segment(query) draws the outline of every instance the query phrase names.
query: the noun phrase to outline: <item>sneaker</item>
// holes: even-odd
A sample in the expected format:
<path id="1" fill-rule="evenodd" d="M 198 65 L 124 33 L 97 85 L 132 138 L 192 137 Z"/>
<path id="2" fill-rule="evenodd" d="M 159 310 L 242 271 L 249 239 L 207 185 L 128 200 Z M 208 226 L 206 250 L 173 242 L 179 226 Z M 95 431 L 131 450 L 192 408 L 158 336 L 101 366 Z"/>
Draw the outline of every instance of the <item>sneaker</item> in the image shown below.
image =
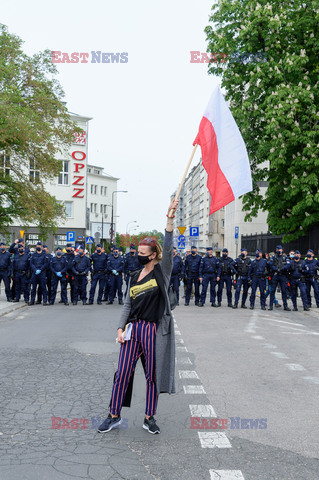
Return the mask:
<path id="1" fill-rule="evenodd" d="M 112 417 L 110 413 L 108 416 L 98 428 L 97 431 L 100 433 L 104 433 L 109 431 L 116 427 L 122 423 L 122 420 L 120 416 L 115 418 Z"/>
<path id="2" fill-rule="evenodd" d="M 299 308 L 295 307 L 294 306 L 293 311 L 298 311 L 298 309 Z"/>
<path id="3" fill-rule="evenodd" d="M 221 307 L 221 302 L 218 302 L 217 307 Z"/>
<path id="4" fill-rule="evenodd" d="M 108 301 L 107 304 L 109 305 L 113 304 L 113 301 Z"/>
<path id="5" fill-rule="evenodd" d="M 230 308 L 234 308 L 233 307 L 232 303 L 228 303 L 228 305 L 226 305 Z"/>
<path id="6" fill-rule="evenodd" d="M 153 416 L 149 416 L 151 417 L 148 419 L 145 418 L 144 420 L 143 427 L 144 429 L 148 430 L 149 433 L 154 434 L 158 434 L 160 433 L 160 429 L 157 425 L 155 420 Z"/>
<path id="7" fill-rule="evenodd" d="M 307 307 L 304 307 L 304 311 L 309 311 L 311 310 Z"/>

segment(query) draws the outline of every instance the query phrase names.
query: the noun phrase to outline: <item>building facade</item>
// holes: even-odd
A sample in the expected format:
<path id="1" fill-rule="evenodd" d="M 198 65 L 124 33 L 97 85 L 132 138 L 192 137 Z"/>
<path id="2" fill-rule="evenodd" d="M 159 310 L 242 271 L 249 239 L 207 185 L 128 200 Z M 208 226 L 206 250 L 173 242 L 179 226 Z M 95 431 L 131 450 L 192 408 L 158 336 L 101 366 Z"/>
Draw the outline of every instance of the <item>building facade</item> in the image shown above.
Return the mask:
<path id="1" fill-rule="evenodd" d="M 71 243 L 76 244 L 85 242 L 87 236 L 108 240 L 110 238 L 111 206 L 113 191 L 117 190 L 117 178 L 105 174 L 102 167 L 95 166 L 88 163 L 88 126 L 91 118 L 72 113 L 70 113 L 71 118 L 81 129 L 83 133 L 75 134 L 73 143 L 69 151 L 58 159 L 62 161 L 61 171 L 58 177 L 46 183 L 45 187 L 48 192 L 64 205 L 66 218 L 58 222 L 58 228 L 55 234 L 50 236 L 46 241 L 50 251 L 54 250 L 57 246 L 64 246 L 67 242 L 67 232 L 74 232 L 74 239 Z M 45 241 L 40 236 L 38 227 L 34 224 L 27 227 L 21 225 L 14 225 L 9 228 L 11 241 L 21 236 L 20 231 L 24 231 L 24 237 L 26 242 L 30 247 L 35 246 L 38 241 Z M 36 168 L 36 162 L 30 162 L 30 179 L 36 180 L 39 174 Z M 114 231 L 116 228 L 116 198 L 114 198 Z"/>

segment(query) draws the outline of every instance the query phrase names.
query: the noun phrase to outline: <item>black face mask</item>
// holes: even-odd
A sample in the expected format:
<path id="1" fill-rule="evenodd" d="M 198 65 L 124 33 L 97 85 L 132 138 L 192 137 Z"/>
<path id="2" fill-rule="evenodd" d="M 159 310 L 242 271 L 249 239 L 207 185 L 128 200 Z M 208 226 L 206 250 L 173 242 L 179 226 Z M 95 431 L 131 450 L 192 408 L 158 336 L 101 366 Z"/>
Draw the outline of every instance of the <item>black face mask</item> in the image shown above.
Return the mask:
<path id="1" fill-rule="evenodd" d="M 120 254 L 113 254 L 113 255 L 116 259 L 119 255 Z"/>
<path id="2" fill-rule="evenodd" d="M 84 255 L 84 251 L 82 252 L 79 251 L 79 255 L 82 256 Z"/>
<path id="3" fill-rule="evenodd" d="M 276 250 L 276 254 L 279 255 L 281 255 L 281 252 L 278 250 Z"/>
<path id="4" fill-rule="evenodd" d="M 56 253 L 57 257 L 61 257 L 62 256 L 62 252 L 58 252 Z"/>
<path id="5" fill-rule="evenodd" d="M 299 256 L 297 255 L 295 255 L 294 258 L 295 260 L 299 260 Z"/>
<path id="6" fill-rule="evenodd" d="M 98 252 L 96 253 L 101 253 L 101 249 L 100 248 L 96 250 Z"/>
<path id="7" fill-rule="evenodd" d="M 41 252 L 41 247 L 36 247 L 36 251 Z"/>
<path id="8" fill-rule="evenodd" d="M 1 247 L 0 250 L 1 252 L 5 252 L 6 249 L 3 247 Z"/>
<path id="9" fill-rule="evenodd" d="M 256 257 L 257 259 L 261 256 L 260 255 L 259 253 L 256 253 Z"/>
<path id="10" fill-rule="evenodd" d="M 130 252 L 133 257 L 135 255 L 135 251 L 132 251 Z"/>
<path id="11" fill-rule="evenodd" d="M 192 250 L 191 253 L 194 257 L 196 255 L 196 251 Z"/>
<path id="12" fill-rule="evenodd" d="M 73 250 L 69 248 L 67 249 L 66 250 L 67 253 L 71 253 L 72 251 Z"/>
<path id="13" fill-rule="evenodd" d="M 24 251 L 24 249 L 23 248 L 19 248 L 18 251 L 19 253 L 23 253 Z"/>
<path id="14" fill-rule="evenodd" d="M 245 254 L 243 253 L 241 253 L 241 257 L 244 258 L 245 256 Z"/>
<path id="15" fill-rule="evenodd" d="M 311 254 L 307 254 L 307 258 L 311 259 L 312 255 Z"/>
<path id="16" fill-rule="evenodd" d="M 225 253 L 223 253 L 222 256 L 223 258 L 227 258 L 227 254 Z"/>
<path id="17" fill-rule="evenodd" d="M 141 264 L 144 265 L 145 265 L 151 262 L 153 260 L 148 258 L 150 257 L 146 256 L 138 255 L 138 259 Z"/>

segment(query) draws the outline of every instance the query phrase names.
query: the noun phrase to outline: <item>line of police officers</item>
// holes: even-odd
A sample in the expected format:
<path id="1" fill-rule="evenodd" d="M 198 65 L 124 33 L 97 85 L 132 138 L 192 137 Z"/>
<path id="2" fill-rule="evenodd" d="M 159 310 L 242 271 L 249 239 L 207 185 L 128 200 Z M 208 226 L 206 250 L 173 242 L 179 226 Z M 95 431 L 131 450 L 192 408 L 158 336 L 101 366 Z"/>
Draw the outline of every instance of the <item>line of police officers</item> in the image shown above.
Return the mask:
<path id="1" fill-rule="evenodd" d="M 25 245 L 23 239 L 16 239 L 8 251 L 5 242 L 0 242 L 0 287 L 3 280 L 7 302 L 19 302 L 22 294 L 27 305 L 41 304 L 43 299 L 43 305 L 54 305 L 58 288 L 60 284 L 61 297 L 60 302 L 69 305 L 66 287 L 70 286 L 71 301 L 74 306 L 80 299 L 84 305 L 93 305 L 96 289 L 98 285 L 97 304 L 101 305 L 103 300 L 112 305 L 117 294 L 119 304 L 123 304 L 123 275 L 127 284 L 130 273 L 142 268 L 139 262 L 135 246 L 131 244 L 129 253 L 123 257 L 118 249 L 112 245 L 110 254 L 106 254 L 101 244 L 96 245 L 96 251 L 90 256 L 85 255 L 85 245 L 80 245 L 76 252 L 72 244 L 68 243 L 64 254 L 61 247 L 57 247 L 55 255 L 51 255 L 48 251 L 48 247 L 39 241 L 33 254 Z M 88 276 L 91 272 L 91 283 L 88 299 L 87 294 Z"/>
<path id="2" fill-rule="evenodd" d="M 257 289 L 259 289 L 261 310 L 266 310 L 266 296 L 270 296 L 268 311 L 273 309 L 276 290 L 279 284 L 281 291 L 284 310 L 290 311 L 287 301 L 288 296 L 291 299 L 294 311 L 297 311 L 297 298 L 299 290 L 304 310 L 307 311 L 312 307 L 311 288 L 313 288 L 316 305 L 319 309 L 319 287 L 318 283 L 319 261 L 315 259 L 313 250 L 309 249 L 305 259 L 301 261 L 301 255 L 298 250 L 289 252 L 289 256 L 283 254 L 283 246 L 277 245 L 275 254 L 269 259 L 265 258 L 261 250 L 256 249 L 256 258 L 252 260 L 247 256 L 247 249 L 242 248 L 240 256 L 235 259 L 230 258 L 225 247 L 222 252 L 222 257 L 214 257 L 211 246 L 207 248 L 207 254 L 203 257 L 197 253 L 197 248 L 192 245 L 190 254 L 186 256 L 185 261 L 180 258 L 175 248 L 174 252 L 173 267 L 171 282 L 179 303 L 179 283 L 183 279 L 186 286 L 185 297 L 185 306 L 189 306 L 192 291 L 194 287 L 195 305 L 203 307 L 205 303 L 208 286 L 210 287 L 210 302 L 212 307 L 221 307 L 223 289 L 226 288 L 227 303 L 229 307 L 236 309 L 240 304 L 241 308 L 246 308 L 249 287 L 251 291 L 249 299 L 250 309 L 254 309 Z M 235 285 L 234 304 L 232 297 L 232 285 Z"/>

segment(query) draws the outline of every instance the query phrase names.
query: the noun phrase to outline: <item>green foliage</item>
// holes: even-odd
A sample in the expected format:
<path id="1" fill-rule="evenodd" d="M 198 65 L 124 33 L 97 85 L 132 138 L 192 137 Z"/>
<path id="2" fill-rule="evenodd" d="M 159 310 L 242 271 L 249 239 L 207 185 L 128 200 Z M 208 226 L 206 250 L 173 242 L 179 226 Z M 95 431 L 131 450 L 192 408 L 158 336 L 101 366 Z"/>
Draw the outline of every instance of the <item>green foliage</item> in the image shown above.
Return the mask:
<path id="1" fill-rule="evenodd" d="M 54 232 L 57 226 L 57 217 L 64 217 L 64 208 L 44 190 L 45 182 L 57 176 L 61 169 L 61 162 L 55 158 L 60 154 L 66 152 L 72 141 L 74 132 L 79 130 L 71 120 L 66 108 L 62 102 L 63 90 L 55 78 L 56 72 L 55 66 L 51 61 L 51 54 L 48 50 L 29 57 L 22 50 L 22 40 L 15 35 L 9 33 L 6 27 L 0 23 L 0 199 L 0 229 L 4 230 L 14 221 L 26 225 L 33 223 L 38 224 L 42 237 L 46 238 L 50 231 Z M 30 177 L 30 164 L 38 172 Z"/>
<path id="2" fill-rule="evenodd" d="M 209 66 L 209 73 L 222 76 L 222 85 L 227 93 L 226 98 L 245 141 L 251 163 L 254 190 L 243 197 L 244 210 L 248 212 L 245 219 L 249 220 L 258 214 L 259 209 L 269 212 L 268 221 L 270 231 L 275 234 L 284 234 L 284 241 L 293 240 L 304 234 L 312 225 L 319 223 L 319 135 L 318 87 L 319 69 L 319 13 L 317 1 L 283 1 L 221 0 L 212 7 L 211 25 L 206 28 L 209 52 L 227 53 L 227 61 L 223 64 L 221 58 Z M 260 192 L 259 181 L 269 181 L 265 198 Z"/>

